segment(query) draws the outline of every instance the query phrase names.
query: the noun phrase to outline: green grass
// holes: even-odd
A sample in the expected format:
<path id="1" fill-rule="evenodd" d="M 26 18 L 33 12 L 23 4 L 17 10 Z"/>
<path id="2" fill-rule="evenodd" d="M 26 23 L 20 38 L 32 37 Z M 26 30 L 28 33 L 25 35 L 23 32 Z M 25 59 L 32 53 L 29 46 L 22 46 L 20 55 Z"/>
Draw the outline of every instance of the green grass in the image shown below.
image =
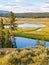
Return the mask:
<path id="1" fill-rule="evenodd" d="M 32 28 L 28 29 L 30 28 L 26 29 L 28 28 L 23 29 L 21 28 L 17 28 L 17 30 L 13 30 L 12 32 L 15 37 L 23 37 L 27 38 L 34 39 L 42 40 L 49 41 L 49 31 L 47 29 L 43 28 L 42 29 L 41 31 L 35 31 L 39 29 L 37 28 Z M 5 32 L 6 35 L 6 31 L 7 29 L 2 30 Z M 10 30 L 9 28 L 8 30 Z"/>
<path id="2" fill-rule="evenodd" d="M 42 30 L 40 31 L 35 31 L 39 29 L 37 28 L 27 28 L 23 29 L 21 28 L 17 28 L 17 30 L 13 30 L 13 32 L 14 36 L 25 37 L 25 38 L 38 39 L 43 40 L 41 39 L 48 41 L 49 41 L 49 18 L 16 18 L 16 19 L 15 23 L 20 24 L 21 23 L 25 23 L 27 21 L 28 22 L 32 22 L 44 24 L 48 27 L 42 27 L 44 28 L 41 27 Z M 4 24 L 9 24 L 10 22 L 9 23 L 9 18 L 5 18 L 7 17 L 4 18 L 3 16 Z M 4 32 L 6 32 L 6 29 L 4 29 Z M 7 20 L 7 22 L 4 20 L 5 19 Z"/>
<path id="3" fill-rule="evenodd" d="M 23 32 L 18 32 L 20 31 L 17 32 L 13 31 L 14 36 L 22 37 L 34 39 L 42 40 L 49 41 L 49 36 L 48 35 L 40 34 L 34 34 L 28 33 L 30 34 Z"/>

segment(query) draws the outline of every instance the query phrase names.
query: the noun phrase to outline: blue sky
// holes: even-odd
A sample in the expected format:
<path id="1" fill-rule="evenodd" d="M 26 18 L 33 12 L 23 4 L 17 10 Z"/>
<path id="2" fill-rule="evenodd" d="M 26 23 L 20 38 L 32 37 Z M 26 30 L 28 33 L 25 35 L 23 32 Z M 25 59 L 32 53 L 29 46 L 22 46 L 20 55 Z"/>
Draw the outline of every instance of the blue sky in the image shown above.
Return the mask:
<path id="1" fill-rule="evenodd" d="M 49 0 L 0 0 L 0 10 L 5 10 L 12 11 L 16 13 L 20 13 L 29 12 L 49 12 Z"/>

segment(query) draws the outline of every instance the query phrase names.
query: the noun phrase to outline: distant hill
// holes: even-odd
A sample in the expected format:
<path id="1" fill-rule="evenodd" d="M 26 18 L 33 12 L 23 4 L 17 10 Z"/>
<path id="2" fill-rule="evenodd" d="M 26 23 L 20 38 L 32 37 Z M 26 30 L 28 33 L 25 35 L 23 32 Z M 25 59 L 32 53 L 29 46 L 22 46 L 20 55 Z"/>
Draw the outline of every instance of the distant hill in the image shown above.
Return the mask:
<path id="1" fill-rule="evenodd" d="M 22 18 L 47 18 L 45 17 L 49 18 L 49 12 L 38 13 L 34 13 L 30 12 L 32 13 L 14 13 L 15 15 L 15 17 Z M 8 17 L 9 15 L 9 11 L 0 10 L 0 17 Z"/>
<path id="2" fill-rule="evenodd" d="M 33 18 L 31 17 L 36 18 L 47 18 L 45 17 L 49 18 L 49 12 L 44 12 L 46 13 L 15 13 L 15 17 L 19 17 L 28 18 Z"/>
<path id="3" fill-rule="evenodd" d="M 8 14 L 9 12 L 10 11 L 0 10 L 0 14 Z"/>

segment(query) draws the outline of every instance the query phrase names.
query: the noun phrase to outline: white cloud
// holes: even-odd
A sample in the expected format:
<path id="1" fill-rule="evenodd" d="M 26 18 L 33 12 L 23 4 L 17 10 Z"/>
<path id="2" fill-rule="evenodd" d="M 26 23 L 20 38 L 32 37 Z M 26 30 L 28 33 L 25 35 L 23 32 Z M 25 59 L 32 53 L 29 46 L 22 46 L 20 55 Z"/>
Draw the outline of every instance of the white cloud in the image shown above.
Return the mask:
<path id="1" fill-rule="evenodd" d="M 14 0 L 17 2 L 21 2 L 25 0 L 23 0 Z"/>
<path id="2" fill-rule="evenodd" d="M 16 12 L 19 13 L 26 12 L 30 12 L 32 9 L 31 5 L 30 7 L 29 7 L 17 6 L 10 6 L 0 5 L 0 10 L 5 10 L 12 11 L 16 13 Z"/>
<path id="3" fill-rule="evenodd" d="M 20 2 L 22 3 L 21 1 L 23 0 L 20 1 L 20 0 L 16 0 L 17 2 L 19 2 L 19 4 L 15 6 L 10 6 L 10 5 L 0 5 L 0 10 L 8 10 L 8 11 L 12 11 L 16 13 L 23 13 L 23 12 L 49 12 L 49 4 L 48 3 L 45 3 L 39 6 L 23 6 L 23 4 L 20 4 Z M 19 2 L 20 1 L 20 2 Z"/>
<path id="4" fill-rule="evenodd" d="M 3 10 L 14 11 L 12 12 L 18 13 L 31 12 L 44 12 L 49 11 L 49 9 L 47 8 L 42 7 L 44 8 L 40 7 L 42 8 L 39 7 L 30 7 L 32 6 L 28 7 L 18 6 L 8 6 L 0 5 L 0 9 Z"/>
<path id="5" fill-rule="evenodd" d="M 25 0 L 15 0 L 17 4 L 22 4 L 24 1 Z"/>
<path id="6" fill-rule="evenodd" d="M 37 6 L 36 5 L 33 5 L 31 6 L 29 5 L 29 6 L 25 6 L 25 7 L 23 5 L 20 6 L 24 9 L 24 11 L 26 11 L 26 12 L 49 12 L 49 3 L 43 2 L 42 4 L 39 5 L 39 4 Z M 47 2 L 49 2 L 49 0 L 46 0 Z M 21 2 L 22 0 L 20 0 Z M 24 1 L 24 0 L 23 1 Z"/>
<path id="7" fill-rule="evenodd" d="M 17 2 L 19 0 L 14 0 Z"/>

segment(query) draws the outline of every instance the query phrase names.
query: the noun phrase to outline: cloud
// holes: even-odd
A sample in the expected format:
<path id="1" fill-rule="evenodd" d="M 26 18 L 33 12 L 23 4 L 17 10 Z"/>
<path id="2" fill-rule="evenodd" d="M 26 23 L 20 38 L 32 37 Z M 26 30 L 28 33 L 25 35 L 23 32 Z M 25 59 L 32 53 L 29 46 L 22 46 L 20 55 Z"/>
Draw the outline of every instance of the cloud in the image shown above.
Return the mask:
<path id="1" fill-rule="evenodd" d="M 14 0 L 17 2 L 23 2 L 25 0 Z"/>
<path id="2" fill-rule="evenodd" d="M 0 5 L 0 10 L 5 10 L 12 11 L 16 13 L 17 11 L 17 13 L 21 13 L 24 12 L 22 13 L 27 12 L 33 12 L 31 11 L 35 8 L 33 8 L 30 6 L 31 7 L 27 6 L 29 7 L 17 6 L 10 6 Z"/>
<path id="3" fill-rule="evenodd" d="M 49 4 L 45 2 L 44 1 L 41 5 L 41 3 L 37 4 L 36 2 L 36 4 L 32 2 L 34 1 L 27 0 L 14 0 L 15 3 L 9 4 L 9 3 L 2 5 L 4 4 L 0 5 L 0 10 L 5 10 L 12 11 L 16 13 L 20 13 L 29 12 L 49 12 Z M 11 0 L 11 1 L 12 1 L 13 0 Z"/>
<path id="4" fill-rule="evenodd" d="M 29 12 L 49 12 L 49 8 L 45 8 L 43 5 L 43 7 L 39 7 L 29 6 L 25 7 L 27 6 L 10 6 L 0 5 L 0 10 L 5 10 L 12 11 L 16 13 L 20 13 Z"/>

